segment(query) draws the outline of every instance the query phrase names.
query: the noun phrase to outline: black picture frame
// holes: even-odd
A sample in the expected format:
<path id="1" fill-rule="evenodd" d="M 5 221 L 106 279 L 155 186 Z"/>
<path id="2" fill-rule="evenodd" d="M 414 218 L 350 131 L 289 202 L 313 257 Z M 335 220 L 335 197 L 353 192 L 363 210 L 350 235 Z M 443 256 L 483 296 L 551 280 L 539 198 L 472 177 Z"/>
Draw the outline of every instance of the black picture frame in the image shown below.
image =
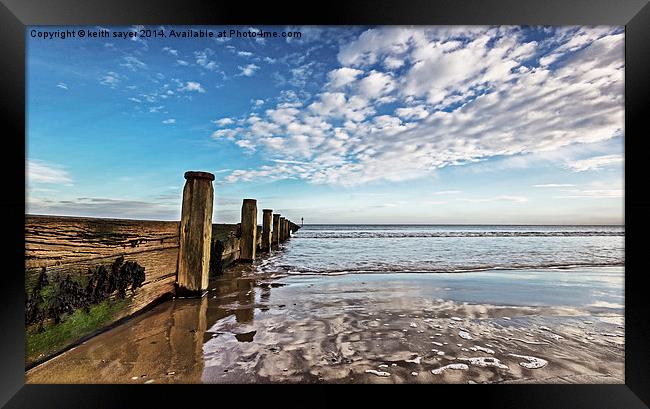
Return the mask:
<path id="1" fill-rule="evenodd" d="M 314 4 L 304 1 L 279 1 L 254 4 L 249 2 L 155 1 L 0 0 L 0 34 L 2 53 L 0 64 L 4 143 L 9 146 L 0 163 L 5 187 L 0 202 L 3 213 L 3 244 L 0 248 L 3 265 L 0 353 L 0 404 L 10 408 L 35 408 L 46 407 L 69 408 L 115 407 L 124 408 L 143 405 L 134 398 L 137 394 L 146 407 L 189 407 L 197 404 L 224 405 L 229 397 L 240 400 L 245 406 L 274 403 L 300 407 L 352 405 L 359 407 L 417 404 L 437 405 L 450 398 L 454 406 L 470 407 L 533 408 L 642 408 L 650 406 L 650 325 L 647 289 L 644 285 L 644 268 L 650 204 L 646 190 L 648 132 L 643 121 L 650 117 L 650 6 L 647 0 L 608 1 L 604 0 L 556 0 L 534 1 L 508 0 L 380 1 L 351 3 L 338 1 Z M 255 392 L 256 385 L 235 387 L 231 385 L 195 386 L 73 385 L 24 385 L 24 267 L 25 161 L 25 27 L 31 25 L 90 25 L 154 24 L 281 25 L 342 24 L 365 25 L 433 24 L 583 25 L 626 25 L 625 52 L 625 212 L 626 220 L 625 305 L 625 385 L 499 385 L 470 391 L 457 385 L 446 388 L 426 388 L 392 391 L 376 386 L 365 386 L 333 391 L 298 385 L 290 391 L 267 390 Z M 296 392 L 306 392 L 301 399 L 294 398 Z"/>

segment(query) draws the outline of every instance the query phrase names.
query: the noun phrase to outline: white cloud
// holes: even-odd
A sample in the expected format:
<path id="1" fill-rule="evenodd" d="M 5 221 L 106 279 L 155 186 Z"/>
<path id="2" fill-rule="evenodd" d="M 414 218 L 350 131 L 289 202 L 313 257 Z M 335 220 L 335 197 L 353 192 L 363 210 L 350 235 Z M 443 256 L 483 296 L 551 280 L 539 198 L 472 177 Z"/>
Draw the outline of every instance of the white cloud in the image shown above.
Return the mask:
<path id="1" fill-rule="evenodd" d="M 376 63 L 380 55 L 390 53 L 393 55 L 403 55 L 408 49 L 414 30 L 406 28 L 385 28 L 381 29 L 370 29 L 361 34 L 358 39 L 349 43 L 341 48 L 338 54 L 338 58 L 341 64 L 347 66 L 351 66 L 368 65 Z"/>
<path id="2" fill-rule="evenodd" d="M 622 198 L 624 194 L 623 189 L 583 189 L 567 190 L 564 195 L 553 196 L 558 199 L 601 199 L 618 198 Z"/>
<path id="3" fill-rule="evenodd" d="M 228 129 L 221 129 L 213 132 L 211 136 L 214 139 L 224 138 L 228 139 L 232 139 L 239 134 L 240 134 L 241 130 L 240 128 L 234 129 L 230 129 L 226 128 Z"/>
<path id="4" fill-rule="evenodd" d="M 573 187 L 576 185 L 572 184 L 564 184 L 550 183 L 548 184 L 539 184 L 533 185 L 533 187 L 542 188 L 552 188 L 569 187 Z"/>
<path id="5" fill-rule="evenodd" d="M 205 89 L 202 87 L 200 83 L 191 81 L 187 81 L 184 86 L 178 88 L 178 91 L 185 92 L 195 92 L 204 93 Z"/>
<path id="6" fill-rule="evenodd" d="M 370 115 L 374 114 L 375 110 L 370 106 L 368 101 L 362 97 L 358 96 L 347 98 L 344 93 L 336 92 L 325 92 L 320 95 L 319 100 L 311 104 L 308 109 L 321 116 L 332 116 L 336 118 L 343 118 L 358 122 L 363 120 Z"/>
<path id="7" fill-rule="evenodd" d="M 363 74 L 362 70 L 355 69 L 347 67 L 343 67 L 341 68 L 332 70 L 328 73 L 328 77 L 330 82 L 330 86 L 334 89 L 340 88 L 356 80 L 359 75 Z"/>
<path id="8" fill-rule="evenodd" d="M 100 78 L 100 83 L 104 85 L 108 86 L 112 88 L 116 88 L 117 86 L 121 81 L 121 80 L 125 77 L 120 74 L 111 71 L 107 73 L 107 74 Z"/>
<path id="9" fill-rule="evenodd" d="M 182 60 L 176 60 L 176 64 L 182 66 L 187 66 L 190 64 L 186 61 Z"/>
<path id="10" fill-rule="evenodd" d="M 576 161 L 567 165 L 576 172 L 581 172 L 601 169 L 606 166 L 622 164 L 623 163 L 623 159 L 622 155 L 604 155 Z"/>
<path id="11" fill-rule="evenodd" d="M 123 57 L 124 63 L 123 63 L 119 65 L 127 68 L 132 71 L 136 71 L 147 68 L 147 65 L 143 62 L 137 58 L 133 56 L 125 56 Z"/>
<path id="12" fill-rule="evenodd" d="M 68 172 L 64 170 L 62 166 L 37 160 L 26 160 L 27 176 L 27 182 L 32 183 L 68 184 L 72 182 Z"/>
<path id="13" fill-rule="evenodd" d="M 291 77 L 288 82 L 293 86 L 301 88 L 305 86 L 310 77 L 313 73 L 313 67 L 316 62 L 310 62 L 310 63 L 302 65 L 298 67 L 290 69 Z"/>
<path id="14" fill-rule="evenodd" d="M 219 65 L 216 61 L 209 59 L 214 53 L 213 49 L 207 48 L 206 49 L 197 51 L 194 52 L 196 64 L 206 69 L 211 71 L 217 69 Z"/>
<path id="15" fill-rule="evenodd" d="M 310 163 L 308 162 L 292 160 L 274 159 L 273 162 L 280 163 L 299 164 L 305 165 Z"/>
<path id="16" fill-rule="evenodd" d="M 67 90 L 68 90 L 68 88 L 67 84 L 63 83 L 64 82 L 59 82 L 56 86 L 62 89 Z"/>
<path id="17" fill-rule="evenodd" d="M 174 56 L 178 56 L 178 51 L 169 47 L 164 47 L 161 49 L 169 54 Z"/>
<path id="18" fill-rule="evenodd" d="M 488 198 L 461 198 L 457 199 L 457 200 L 475 203 L 488 202 L 496 202 L 501 201 L 519 203 L 523 203 L 528 202 L 528 198 L 520 196 L 499 195 L 501 196 L 490 197 Z"/>
<path id="19" fill-rule="evenodd" d="M 371 99 L 375 99 L 388 94 L 395 89 L 395 82 L 390 75 L 373 70 L 365 77 L 359 81 L 358 88 L 360 94 L 366 98 Z"/>
<path id="20" fill-rule="evenodd" d="M 230 118 L 226 117 L 212 122 L 219 126 L 226 126 L 230 125 L 234 123 L 234 120 Z"/>
<path id="21" fill-rule="evenodd" d="M 384 59 L 383 64 L 386 68 L 390 70 L 395 69 L 402 67 L 405 63 L 405 61 L 401 59 L 389 56 Z"/>
<path id="22" fill-rule="evenodd" d="M 246 140 L 239 140 L 235 143 L 242 148 L 254 151 L 255 149 L 255 144 L 250 141 Z"/>
<path id="23" fill-rule="evenodd" d="M 241 75 L 249 77 L 253 75 L 260 67 L 252 63 L 245 66 L 239 66 L 240 71 L 239 75 Z"/>
<path id="24" fill-rule="evenodd" d="M 161 122 L 164 124 L 175 124 L 176 122 L 177 121 L 173 118 L 168 119 L 164 120 Z"/>
<path id="25" fill-rule="evenodd" d="M 396 109 L 395 113 L 400 117 L 406 119 L 424 119 L 430 114 L 424 105 L 418 105 L 416 106 L 408 107 L 404 107 Z"/>

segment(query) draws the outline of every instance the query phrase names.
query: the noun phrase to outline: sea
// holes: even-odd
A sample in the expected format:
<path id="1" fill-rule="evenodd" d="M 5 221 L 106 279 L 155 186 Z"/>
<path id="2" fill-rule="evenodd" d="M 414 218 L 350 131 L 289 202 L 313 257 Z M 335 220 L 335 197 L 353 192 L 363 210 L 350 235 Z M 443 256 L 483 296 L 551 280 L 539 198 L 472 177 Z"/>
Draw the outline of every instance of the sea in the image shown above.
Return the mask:
<path id="1" fill-rule="evenodd" d="M 284 245 L 283 251 L 261 261 L 258 267 L 259 271 L 270 271 L 293 275 L 306 274 L 322 274 L 327 275 L 365 273 L 458 273 L 494 270 L 543 269 L 569 269 L 579 267 L 598 267 L 623 266 L 625 261 L 624 240 L 624 226 L 596 225 L 409 225 L 338 225 L 314 224 L 302 226 Z"/>

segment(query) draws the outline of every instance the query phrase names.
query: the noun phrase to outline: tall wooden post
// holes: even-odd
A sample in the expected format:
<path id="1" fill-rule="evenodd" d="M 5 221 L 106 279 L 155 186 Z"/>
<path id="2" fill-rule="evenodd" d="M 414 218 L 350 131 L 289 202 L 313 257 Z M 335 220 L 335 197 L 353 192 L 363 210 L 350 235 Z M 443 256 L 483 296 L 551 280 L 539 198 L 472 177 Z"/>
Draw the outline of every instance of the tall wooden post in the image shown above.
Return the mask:
<path id="1" fill-rule="evenodd" d="M 277 247 L 279 243 L 280 239 L 279 240 L 280 226 L 280 214 L 273 214 L 273 222 L 272 243 L 273 247 Z"/>
<path id="2" fill-rule="evenodd" d="M 289 237 L 288 232 L 288 221 L 285 217 L 284 226 L 284 240 L 286 241 L 288 238 Z"/>
<path id="3" fill-rule="evenodd" d="M 285 240 L 284 230 L 285 228 L 285 219 L 284 217 L 280 217 L 279 224 L 279 241 L 282 242 Z"/>
<path id="4" fill-rule="evenodd" d="M 271 247 L 271 233 L 272 213 L 273 209 L 263 209 L 263 218 L 262 233 L 261 250 L 264 252 L 269 252 Z"/>
<path id="5" fill-rule="evenodd" d="M 257 239 L 257 205 L 255 199 L 244 199 L 243 202 L 241 212 L 241 227 L 240 250 L 240 260 L 245 261 L 253 261 L 255 258 Z"/>
<path id="6" fill-rule="evenodd" d="M 212 182 L 215 178 L 212 173 L 188 171 L 184 176 L 186 180 L 184 188 L 180 226 L 180 238 L 177 268 L 176 290 L 178 296 L 203 296 L 208 288 L 211 236 L 212 232 L 212 217 L 214 192 Z"/>

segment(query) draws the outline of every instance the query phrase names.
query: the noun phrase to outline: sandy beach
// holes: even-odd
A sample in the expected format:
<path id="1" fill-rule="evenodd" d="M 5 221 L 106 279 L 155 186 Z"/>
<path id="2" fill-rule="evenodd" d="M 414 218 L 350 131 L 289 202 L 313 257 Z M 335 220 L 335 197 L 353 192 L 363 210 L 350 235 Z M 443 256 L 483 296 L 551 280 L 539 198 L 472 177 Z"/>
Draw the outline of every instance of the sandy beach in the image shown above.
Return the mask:
<path id="1" fill-rule="evenodd" d="M 622 306 L 594 299 L 612 280 L 623 280 L 622 267 L 562 270 L 500 271 L 458 274 L 357 274 L 317 276 L 258 275 L 252 267 L 238 266 L 211 283 L 209 294 L 202 299 L 176 299 L 164 303 L 118 327 L 112 329 L 27 372 L 27 383 L 442 383 L 501 383 L 505 382 L 576 383 L 624 383 L 624 327 Z M 499 289 L 501 302 L 476 302 L 477 298 L 490 301 L 491 285 Z M 572 278 L 556 286 L 557 274 Z M 515 284 L 503 286 L 503 275 Z M 525 290 L 533 280 L 538 284 Z"/>

